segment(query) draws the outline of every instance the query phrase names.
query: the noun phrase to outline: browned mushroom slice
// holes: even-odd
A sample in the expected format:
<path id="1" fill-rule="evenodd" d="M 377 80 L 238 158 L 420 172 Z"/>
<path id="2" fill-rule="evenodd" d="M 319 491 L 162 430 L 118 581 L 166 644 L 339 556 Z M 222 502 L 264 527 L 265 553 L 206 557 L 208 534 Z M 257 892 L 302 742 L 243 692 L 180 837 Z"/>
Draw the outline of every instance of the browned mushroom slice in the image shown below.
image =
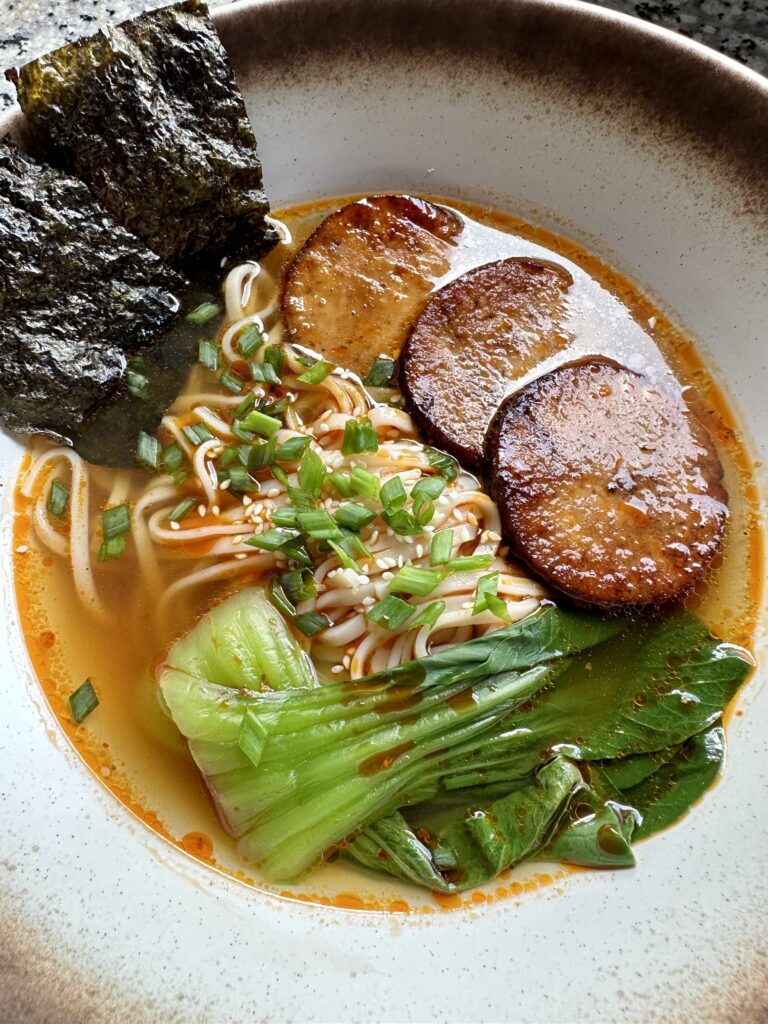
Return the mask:
<path id="1" fill-rule="evenodd" d="M 487 436 L 486 449 L 492 484 L 506 533 L 520 556 L 548 582 L 576 599 L 605 606 L 658 604 L 679 597 L 702 576 L 720 543 L 727 515 L 727 494 L 722 485 L 722 468 L 711 437 L 680 395 L 626 369 L 598 360 L 557 369 L 509 397 L 502 405 Z"/>
<path id="2" fill-rule="evenodd" d="M 571 276 L 557 265 L 512 257 L 471 270 L 439 290 L 428 303 L 412 327 L 401 357 L 400 382 L 410 408 L 421 428 L 438 443 L 468 465 L 482 461 L 484 437 L 489 424 L 511 383 L 568 344 L 569 339 L 562 325 L 565 313 L 563 298 L 573 282 Z"/>
<path id="3" fill-rule="evenodd" d="M 387 195 L 368 197 L 345 206 L 325 219 L 298 252 L 287 274 L 282 301 L 285 321 L 292 341 L 319 352 L 335 362 L 364 375 L 377 355 L 398 356 L 411 323 L 439 278 L 449 270 L 454 244 L 462 230 L 462 223 L 452 212 L 423 200 L 406 196 Z"/>

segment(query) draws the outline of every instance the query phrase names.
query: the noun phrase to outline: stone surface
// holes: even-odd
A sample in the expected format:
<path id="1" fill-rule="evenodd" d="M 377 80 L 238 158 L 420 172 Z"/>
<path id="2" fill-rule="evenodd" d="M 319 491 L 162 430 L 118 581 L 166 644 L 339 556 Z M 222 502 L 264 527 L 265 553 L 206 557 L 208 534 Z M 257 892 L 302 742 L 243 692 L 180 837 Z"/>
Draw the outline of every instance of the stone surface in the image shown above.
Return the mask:
<path id="1" fill-rule="evenodd" d="M 596 0 L 600 5 L 638 16 L 655 24 L 674 30 L 710 46 L 761 73 L 768 75 L 768 4 L 763 0 L 668 0 L 633 2 L 629 0 Z M 5 0 L 0 11 L 0 68 L 22 63 L 63 43 L 93 32 L 106 22 L 119 22 L 146 9 L 164 5 L 156 0 Z M 0 85 L 0 111 L 13 102 L 13 87 L 7 82 Z M 228 0 L 209 0 L 209 5 L 215 7 Z"/>

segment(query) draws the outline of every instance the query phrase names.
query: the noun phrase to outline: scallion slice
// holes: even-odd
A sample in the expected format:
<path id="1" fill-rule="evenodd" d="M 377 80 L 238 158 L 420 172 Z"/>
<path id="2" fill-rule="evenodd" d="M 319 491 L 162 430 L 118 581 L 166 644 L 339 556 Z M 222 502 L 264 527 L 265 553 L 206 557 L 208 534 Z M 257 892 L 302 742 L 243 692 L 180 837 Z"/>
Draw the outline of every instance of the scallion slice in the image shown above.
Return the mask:
<path id="1" fill-rule="evenodd" d="M 251 473 L 270 466 L 273 464 L 277 447 L 276 439 L 273 435 L 268 441 L 254 444 L 249 447 L 247 468 Z"/>
<path id="2" fill-rule="evenodd" d="M 367 618 L 378 625 L 392 631 L 399 629 L 412 617 L 415 611 L 414 607 L 407 602 L 391 594 L 387 595 L 367 612 Z"/>
<path id="3" fill-rule="evenodd" d="M 341 497 L 346 498 L 352 497 L 357 492 L 352 481 L 350 474 L 336 471 L 330 474 L 328 478 L 328 482 Z"/>
<path id="4" fill-rule="evenodd" d="M 259 765 L 262 756 L 267 736 L 267 731 L 252 709 L 248 709 L 242 719 L 238 731 L 237 743 L 240 749 L 255 767 Z"/>
<path id="5" fill-rule="evenodd" d="M 234 418 L 242 421 L 253 408 L 256 402 L 256 395 L 252 390 L 245 398 L 234 410 Z"/>
<path id="6" fill-rule="evenodd" d="M 392 359 L 385 357 L 377 357 L 374 360 L 368 373 L 363 382 L 366 386 L 377 387 L 393 387 L 397 373 L 397 363 Z"/>
<path id="7" fill-rule="evenodd" d="M 245 430 L 250 431 L 265 437 L 269 437 L 282 427 L 282 421 L 257 410 L 252 410 L 242 422 L 242 426 Z"/>
<path id="8" fill-rule="evenodd" d="M 309 611 L 309 612 L 298 614 L 293 617 L 293 622 L 296 628 L 304 635 L 308 637 L 312 637 L 331 626 L 332 622 L 327 616 L 315 611 Z"/>
<path id="9" fill-rule="evenodd" d="M 342 445 L 342 453 L 346 455 L 367 452 L 376 452 L 378 448 L 378 438 L 369 418 L 366 417 L 359 421 L 351 419 L 347 420 Z"/>
<path id="10" fill-rule="evenodd" d="M 342 536 L 340 528 L 328 512 L 323 509 L 315 509 L 307 511 L 298 511 L 297 516 L 298 526 L 304 534 L 314 539 L 323 540 L 335 540 Z"/>
<path id="11" fill-rule="evenodd" d="M 487 600 L 489 596 L 496 596 L 498 585 L 499 575 L 498 571 L 479 578 L 477 585 L 473 610 L 473 614 L 477 614 L 483 611 L 487 608 Z"/>
<path id="12" fill-rule="evenodd" d="M 426 626 L 433 629 L 446 607 L 446 602 L 442 600 L 437 600 L 426 606 L 416 619 L 411 622 L 409 626 L 409 630 Z"/>
<path id="13" fill-rule="evenodd" d="M 214 436 L 205 423 L 197 423 L 197 424 L 186 426 L 182 428 L 182 432 L 186 438 L 192 445 L 196 446 L 206 441 L 213 440 Z"/>
<path id="14" fill-rule="evenodd" d="M 363 575 L 363 571 L 357 561 L 352 557 L 341 543 L 328 539 L 328 546 L 333 550 L 339 559 L 343 568 L 348 569 L 359 575 Z"/>
<path id="15" fill-rule="evenodd" d="M 285 352 L 281 345 L 268 345 L 265 350 L 264 355 L 264 362 L 273 366 L 279 378 L 282 376 L 285 363 Z"/>
<path id="16" fill-rule="evenodd" d="M 69 487 L 57 478 L 54 478 L 51 483 L 47 501 L 47 510 L 49 514 L 59 519 L 63 519 L 66 513 L 69 501 L 70 493 Z"/>
<path id="17" fill-rule="evenodd" d="M 298 376 L 298 380 L 308 384 L 320 384 L 332 371 L 336 369 L 336 365 L 325 360 L 321 359 L 307 370 Z"/>
<path id="18" fill-rule="evenodd" d="M 247 360 L 256 352 L 260 349 L 267 339 L 266 333 L 261 325 L 256 323 L 250 323 L 239 335 L 237 341 L 237 347 L 240 354 L 243 358 Z"/>
<path id="19" fill-rule="evenodd" d="M 434 502 L 443 492 L 448 481 L 440 476 L 421 478 L 413 487 L 411 491 L 411 497 L 413 513 L 417 522 L 421 527 L 430 522 L 434 515 Z"/>
<path id="20" fill-rule="evenodd" d="M 130 505 L 126 502 L 104 509 L 101 516 L 102 522 L 102 530 L 104 538 L 108 540 L 129 533 L 131 528 L 131 520 Z"/>
<path id="21" fill-rule="evenodd" d="M 474 555 L 470 556 L 460 556 L 452 559 L 446 563 L 446 568 L 453 572 L 472 571 L 487 568 L 493 561 L 493 555 Z"/>
<path id="22" fill-rule="evenodd" d="M 353 531 L 358 532 L 371 523 L 376 516 L 376 512 L 367 508 L 359 503 L 350 502 L 339 507 L 334 514 L 334 518 L 339 525 Z"/>
<path id="23" fill-rule="evenodd" d="M 87 678 L 69 697 L 69 703 L 71 712 L 73 719 L 76 724 L 81 724 L 87 716 L 91 714 L 100 703 L 94 689 L 91 678 Z"/>
<path id="24" fill-rule="evenodd" d="M 162 458 L 165 470 L 172 475 L 180 470 L 184 462 L 185 457 L 182 449 L 178 444 L 174 443 L 164 449 Z"/>
<path id="25" fill-rule="evenodd" d="M 399 476 L 395 476 L 390 479 L 381 487 L 380 500 L 384 508 L 387 513 L 392 513 L 403 507 L 407 500 L 407 494 Z"/>
<path id="26" fill-rule="evenodd" d="M 307 436 L 296 436 L 290 438 L 286 441 L 277 449 L 275 457 L 276 461 L 285 462 L 293 462 L 300 459 L 311 443 L 311 437 Z"/>
<path id="27" fill-rule="evenodd" d="M 280 507 L 270 513 L 270 520 L 274 526 L 296 528 L 298 521 L 297 517 L 298 513 L 296 509 L 291 507 Z"/>
<path id="28" fill-rule="evenodd" d="M 280 384 L 280 379 L 274 367 L 268 362 L 261 363 L 253 362 L 250 365 L 252 379 L 257 382 L 273 384 Z"/>
<path id="29" fill-rule="evenodd" d="M 443 477 L 449 482 L 451 482 L 456 479 L 460 470 L 460 466 L 456 459 L 446 453 L 437 450 L 433 448 L 427 447 L 425 451 L 429 464 Z"/>
<path id="30" fill-rule="evenodd" d="M 271 602 L 284 614 L 292 620 L 296 610 L 291 600 L 287 595 L 282 585 L 281 577 L 273 576 L 269 582 L 268 592 Z"/>
<path id="31" fill-rule="evenodd" d="M 127 390 L 135 397 L 145 400 L 149 399 L 149 382 L 147 377 L 143 374 L 131 369 L 127 369 L 125 373 L 125 379 Z"/>
<path id="32" fill-rule="evenodd" d="M 378 477 L 372 473 L 359 467 L 355 467 L 351 470 L 350 479 L 353 488 L 353 492 L 372 500 L 379 500 L 381 488 L 380 481 Z"/>
<path id="33" fill-rule="evenodd" d="M 209 339 L 200 339 L 198 346 L 198 360 L 201 364 L 214 371 L 218 370 L 220 363 L 220 351 L 217 345 Z"/>
<path id="34" fill-rule="evenodd" d="M 279 576 L 278 581 L 288 599 L 295 605 L 316 596 L 317 588 L 313 574 L 305 569 L 294 569 Z"/>
<path id="35" fill-rule="evenodd" d="M 258 489 L 259 485 L 249 474 L 247 470 L 241 465 L 233 465 L 226 471 L 231 484 L 231 490 L 238 493 L 246 493 Z"/>
<path id="36" fill-rule="evenodd" d="M 197 505 L 197 499 L 190 497 L 186 497 L 180 501 L 166 517 L 169 522 L 179 522 Z"/>
<path id="37" fill-rule="evenodd" d="M 298 473 L 298 483 L 300 490 L 309 495 L 315 500 L 319 498 L 327 473 L 323 462 L 319 455 L 312 448 L 308 448 L 303 457 Z"/>
<path id="38" fill-rule="evenodd" d="M 98 554 L 98 562 L 120 559 L 124 553 L 127 539 L 127 535 L 122 535 L 112 538 L 103 540 L 100 546 Z"/>
<path id="39" fill-rule="evenodd" d="M 446 573 L 440 570 L 420 567 L 408 563 L 402 567 L 388 585 L 388 591 L 395 593 L 404 593 L 419 597 L 427 597 L 445 578 Z"/>
<path id="40" fill-rule="evenodd" d="M 154 471 L 158 469 L 160 458 L 160 445 L 158 439 L 147 433 L 142 430 L 139 434 L 136 457 L 137 463 L 150 471 Z"/>
<path id="41" fill-rule="evenodd" d="M 209 302 L 204 302 L 188 313 L 186 319 L 198 326 L 203 326 L 217 316 L 220 311 L 220 307 L 216 304 Z"/>
<path id="42" fill-rule="evenodd" d="M 258 535 L 248 538 L 245 543 L 251 546 L 255 547 L 268 551 L 275 551 L 279 550 L 288 544 L 299 539 L 301 535 L 298 530 L 291 528 L 276 527 Z"/>
<path id="43" fill-rule="evenodd" d="M 224 389 L 235 395 L 241 394 L 245 385 L 245 381 L 231 370 L 227 368 L 219 375 L 219 383 Z"/>
<path id="44" fill-rule="evenodd" d="M 382 512 L 382 517 L 395 534 L 402 536 L 409 536 L 416 535 L 422 532 L 422 528 L 416 521 L 411 513 L 407 510 L 402 508 L 390 513 L 386 512 Z"/>
<path id="45" fill-rule="evenodd" d="M 450 560 L 453 548 L 454 532 L 452 529 L 436 532 L 432 539 L 430 551 L 430 565 L 434 566 L 444 564 Z"/>

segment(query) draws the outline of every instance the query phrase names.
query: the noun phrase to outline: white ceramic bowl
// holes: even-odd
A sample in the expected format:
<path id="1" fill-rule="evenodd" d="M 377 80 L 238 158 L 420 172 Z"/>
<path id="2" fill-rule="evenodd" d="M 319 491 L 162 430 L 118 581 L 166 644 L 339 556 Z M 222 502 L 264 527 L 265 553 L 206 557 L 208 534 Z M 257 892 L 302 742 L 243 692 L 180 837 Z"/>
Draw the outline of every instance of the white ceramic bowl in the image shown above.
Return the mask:
<path id="1" fill-rule="evenodd" d="M 642 848 L 636 871 L 577 874 L 562 885 L 479 910 L 409 918 L 317 908 L 268 897 L 215 874 L 141 827 L 92 777 L 62 737 L 31 675 L 13 602 L 10 572 L 10 491 L 21 448 L 3 436 L 0 447 L 4 500 L 2 559 L 5 636 L 0 667 L 1 816 L 0 909 L 5 975 L 0 1016 L 3 1020 L 152 1021 L 587 1021 L 750 1021 L 765 1020 L 768 816 L 768 699 L 761 689 L 765 659 L 740 699 L 746 711 L 729 728 L 729 763 L 723 780 L 688 820 Z M 572 236 L 639 284 L 695 338 L 729 392 L 754 451 L 765 458 L 768 429 L 765 331 L 768 319 L 768 82 L 694 43 L 618 14 L 566 0 L 250 0 L 218 11 L 215 18 L 239 76 L 260 143 L 272 203 L 385 188 L 446 194 L 491 203 Z M 0 130 L 20 127 L 12 113 Z"/>

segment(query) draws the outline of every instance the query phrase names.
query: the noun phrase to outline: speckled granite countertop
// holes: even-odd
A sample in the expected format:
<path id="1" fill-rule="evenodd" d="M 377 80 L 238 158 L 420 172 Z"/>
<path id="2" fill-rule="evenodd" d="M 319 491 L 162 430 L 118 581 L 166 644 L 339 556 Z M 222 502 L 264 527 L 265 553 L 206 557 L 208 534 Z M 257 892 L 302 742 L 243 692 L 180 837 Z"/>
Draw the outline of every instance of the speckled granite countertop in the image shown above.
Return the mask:
<path id="1" fill-rule="evenodd" d="M 630 0 L 594 0 L 601 5 L 619 10 L 674 30 L 710 46 L 768 76 L 768 2 L 764 0 L 666 0 L 634 2 Z M 167 0 L 32 0 L 1 0 L 0 19 L 0 69 L 23 62 L 62 43 L 93 32 L 104 23 L 121 21 L 151 7 L 162 6 Z M 13 88 L 4 82 L 0 87 L 0 111 L 13 102 Z M 228 0 L 209 0 L 210 6 L 218 6 Z"/>

